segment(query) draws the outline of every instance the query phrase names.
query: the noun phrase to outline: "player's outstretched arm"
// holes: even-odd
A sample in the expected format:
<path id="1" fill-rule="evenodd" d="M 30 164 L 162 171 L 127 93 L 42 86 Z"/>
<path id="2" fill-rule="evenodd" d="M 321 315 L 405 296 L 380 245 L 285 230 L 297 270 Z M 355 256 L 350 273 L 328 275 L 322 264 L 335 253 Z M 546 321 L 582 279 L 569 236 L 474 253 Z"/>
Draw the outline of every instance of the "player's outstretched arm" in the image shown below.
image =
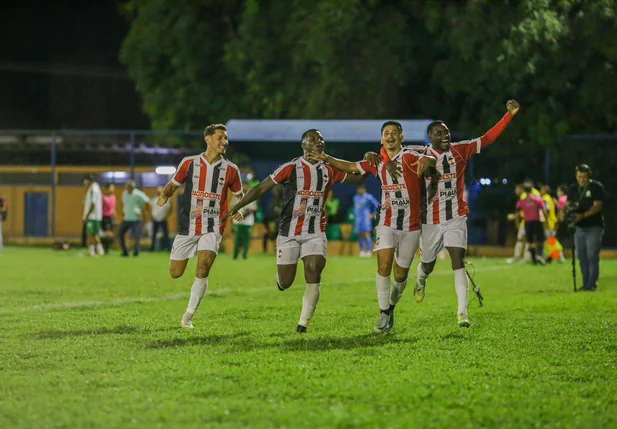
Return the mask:
<path id="1" fill-rule="evenodd" d="M 308 153 L 306 156 L 307 159 L 314 162 L 319 161 L 323 161 L 329 164 L 335 168 L 344 172 L 349 173 L 355 174 L 357 173 L 361 174 L 364 172 L 360 170 L 355 162 L 351 162 L 334 158 L 328 155 L 324 152 L 320 153 Z"/>
<path id="2" fill-rule="evenodd" d="M 481 137 L 481 147 L 484 148 L 494 143 L 497 139 L 503 132 L 512 119 L 518 112 L 520 110 L 520 106 L 518 102 L 514 100 L 509 100 L 506 104 L 507 113 L 503 116 L 499 122 L 495 125 Z"/>
<path id="3" fill-rule="evenodd" d="M 234 205 L 222 220 L 224 220 L 231 216 L 234 216 L 241 209 L 252 202 L 257 200 L 265 193 L 269 190 L 273 188 L 276 184 L 269 175 L 258 185 L 245 194 L 238 203 Z"/>
<path id="4" fill-rule="evenodd" d="M 356 185 L 362 184 L 365 180 L 367 176 L 366 174 L 347 174 L 347 175 L 342 183 L 349 184 L 358 184 Z"/>
<path id="5" fill-rule="evenodd" d="M 172 197 L 179 187 L 179 186 L 173 183 L 174 182 L 169 182 L 163 189 L 163 190 L 159 196 L 157 203 L 158 206 L 163 206 L 168 200 L 168 199 Z"/>

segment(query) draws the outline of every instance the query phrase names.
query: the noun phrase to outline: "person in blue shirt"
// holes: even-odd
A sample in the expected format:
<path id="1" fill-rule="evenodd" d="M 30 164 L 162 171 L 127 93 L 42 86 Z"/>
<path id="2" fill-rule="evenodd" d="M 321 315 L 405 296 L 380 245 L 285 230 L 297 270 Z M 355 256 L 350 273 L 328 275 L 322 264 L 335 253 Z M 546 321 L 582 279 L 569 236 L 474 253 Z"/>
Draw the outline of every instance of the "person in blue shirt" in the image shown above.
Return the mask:
<path id="1" fill-rule="evenodd" d="M 379 203 L 375 197 L 366 191 L 365 186 L 359 186 L 356 194 L 353 198 L 355 217 L 354 231 L 358 238 L 360 246 L 360 257 L 370 257 L 372 254 L 372 220 L 375 216 Z"/>

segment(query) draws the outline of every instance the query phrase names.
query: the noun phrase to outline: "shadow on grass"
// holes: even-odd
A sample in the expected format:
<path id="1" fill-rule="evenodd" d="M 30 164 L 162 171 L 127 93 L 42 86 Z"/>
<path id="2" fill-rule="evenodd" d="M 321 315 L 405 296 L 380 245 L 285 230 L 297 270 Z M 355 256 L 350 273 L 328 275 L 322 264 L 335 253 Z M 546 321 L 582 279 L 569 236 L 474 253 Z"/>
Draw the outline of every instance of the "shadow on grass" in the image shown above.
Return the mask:
<path id="1" fill-rule="evenodd" d="M 283 351 L 287 351 L 308 350 L 312 351 L 345 350 L 366 348 L 379 347 L 390 344 L 410 344 L 418 342 L 418 338 L 401 337 L 391 334 L 363 334 L 358 336 L 344 337 L 326 337 L 312 338 L 307 336 L 285 341 L 279 344 L 273 344 L 274 348 L 279 348 Z"/>
<path id="2" fill-rule="evenodd" d="M 48 331 L 44 331 L 34 334 L 34 337 L 40 339 L 60 339 L 72 337 L 90 336 L 97 335 L 129 334 L 149 332 L 148 330 L 127 325 L 120 325 L 120 326 L 109 328 L 110 327 L 105 327 L 89 329 L 71 330 L 65 331 L 56 330 Z"/>
<path id="3" fill-rule="evenodd" d="M 208 346 L 245 344 L 246 350 L 255 350 L 256 344 L 251 341 L 244 341 L 236 343 L 235 340 L 241 337 L 245 337 L 250 334 L 247 332 L 240 332 L 235 334 L 223 335 L 217 335 L 215 334 L 203 336 L 192 336 L 184 338 L 177 338 L 151 341 L 146 346 L 147 349 L 161 349 L 201 345 Z"/>

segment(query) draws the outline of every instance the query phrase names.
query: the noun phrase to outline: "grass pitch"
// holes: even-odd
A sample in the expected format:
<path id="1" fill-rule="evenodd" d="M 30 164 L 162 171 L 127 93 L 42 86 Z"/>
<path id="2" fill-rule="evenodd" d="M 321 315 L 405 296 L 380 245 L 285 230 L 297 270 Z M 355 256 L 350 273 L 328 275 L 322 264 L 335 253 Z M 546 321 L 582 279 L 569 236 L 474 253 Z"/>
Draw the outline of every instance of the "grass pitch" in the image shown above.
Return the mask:
<path id="1" fill-rule="evenodd" d="M 377 311 L 374 260 L 330 257 L 324 276 L 320 306 L 306 336 L 294 334 L 305 284 L 300 275 L 291 289 L 281 294 L 274 284 L 275 260 L 273 256 L 252 255 L 248 261 L 232 261 L 228 255 L 220 255 L 210 277 L 208 294 L 194 320 L 195 331 L 178 329 L 192 281 L 193 261 L 182 280 L 169 279 L 167 255 L 146 253 L 138 258 L 121 259 L 117 253 L 102 259 L 79 257 L 77 251 L 55 254 L 52 250 L 8 247 L 0 259 L 0 428 L 154 428 L 220 427 L 451 428 L 505 427 L 608 428 L 617 426 L 617 261 L 603 261 L 599 293 L 571 293 L 571 265 L 536 267 L 525 265 L 509 266 L 500 260 L 472 260 L 477 270 L 475 277 L 485 296 L 485 308 L 470 302 L 471 329 L 456 326 L 456 301 L 449 261 L 439 261 L 435 273 L 430 277 L 425 302 L 415 304 L 410 286 L 397 308 L 395 329 L 390 335 L 373 334 Z"/>

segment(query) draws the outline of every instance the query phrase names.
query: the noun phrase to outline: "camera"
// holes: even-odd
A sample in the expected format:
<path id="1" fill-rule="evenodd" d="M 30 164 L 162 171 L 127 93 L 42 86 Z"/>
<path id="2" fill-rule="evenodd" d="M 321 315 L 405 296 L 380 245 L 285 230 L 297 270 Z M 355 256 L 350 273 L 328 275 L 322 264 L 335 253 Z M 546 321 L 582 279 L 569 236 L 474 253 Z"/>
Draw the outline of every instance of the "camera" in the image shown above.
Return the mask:
<path id="1" fill-rule="evenodd" d="M 578 202 L 570 202 L 567 208 L 566 216 L 567 226 L 568 233 L 573 234 L 576 228 L 576 216 L 578 212 L 578 208 L 579 204 Z"/>

